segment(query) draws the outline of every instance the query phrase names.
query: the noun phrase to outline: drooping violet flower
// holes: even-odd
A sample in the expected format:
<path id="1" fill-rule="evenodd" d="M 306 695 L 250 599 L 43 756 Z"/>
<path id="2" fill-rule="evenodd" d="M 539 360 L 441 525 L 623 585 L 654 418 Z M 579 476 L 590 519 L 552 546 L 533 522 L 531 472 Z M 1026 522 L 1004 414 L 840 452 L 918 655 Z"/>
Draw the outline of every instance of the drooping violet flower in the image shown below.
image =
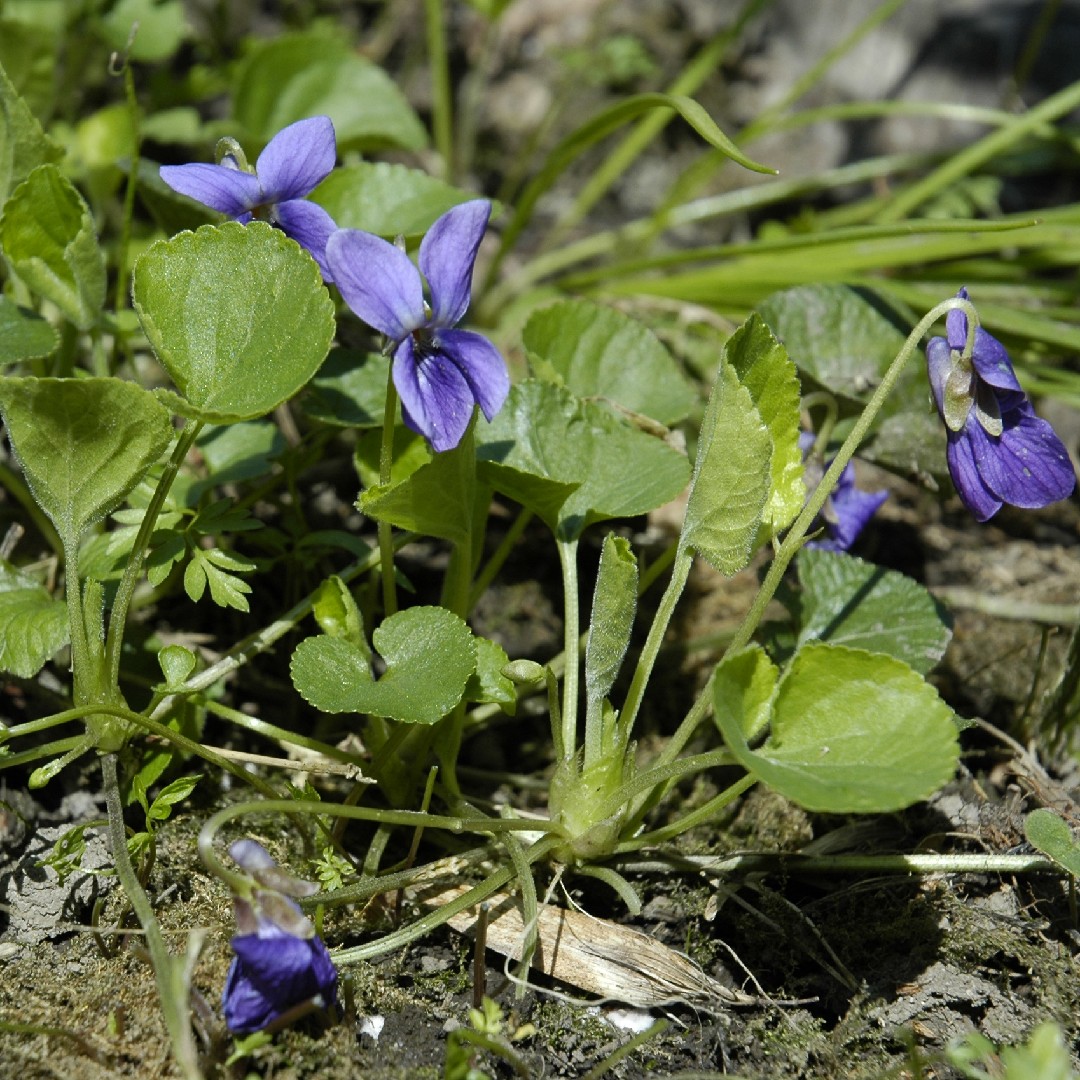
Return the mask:
<path id="1" fill-rule="evenodd" d="M 848 551 L 871 518 L 889 496 L 886 490 L 866 492 L 856 487 L 853 463 L 849 461 L 842 471 L 835 487 L 827 499 L 820 514 L 825 530 L 826 538 L 809 541 L 805 546 L 809 548 L 840 552 Z M 818 485 L 830 465 L 811 453 L 816 438 L 811 432 L 802 432 L 799 436 L 799 445 L 804 457 L 804 478 L 808 491 L 812 492 Z"/>
<path id="2" fill-rule="evenodd" d="M 425 302 L 421 274 L 402 250 L 378 236 L 358 230 L 339 230 L 332 235 L 325 251 L 335 281 L 349 307 L 360 319 L 386 336 L 394 346 L 392 378 L 401 401 L 404 420 L 411 429 L 426 437 L 437 452 L 452 449 L 461 441 L 477 403 L 488 420 L 493 419 L 509 393 L 509 377 L 504 360 L 496 348 L 481 334 L 456 328 L 469 306 L 473 265 L 490 213 L 490 202 L 475 200 L 458 205 L 441 216 L 426 234 L 420 246 L 419 267 L 428 286 L 431 304 Z"/>
<path id="3" fill-rule="evenodd" d="M 292 897 L 310 895 L 319 890 L 315 884 L 297 879 L 280 870 L 265 849 L 254 840 L 239 840 L 230 846 L 231 857 L 253 878 L 249 896 L 233 895 L 238 934 L 230 941 L 235 955 L 227 975 L 221 1002 L 228 1030 L 241 1035 L 261 1030 L 290 1013 L 303 1011 L 303 1005 L 327 1009 L 336 1007 L 337 972 L 325 946 Z"/>
<path id="4" fill-rule="evenodd" d="M 1005 503 L 1022 508 L 1039 508 L 1067 497 L 1075 487 L 1075 474 L 1065 447 L 1048 422 L 1037 417 L 1017 379 L 1004 346 L 981 327 L 976 328 L 971 360 L 962 359 L 969 322 L 963 310 L 954 309 L 946 317 L 946 338 L 934 337 L 927 345 L 928 374 L 935 402 L 947 429 L 947 463 L 953 482 L 964 504 L 980 522 L 991 518 Z M 967 290 L 962 288 L 957 295 L 967 300 Z"/>
<path id="5" fill-rule="evenodd" d="M 159 168 L 162 180 L 173 189 L 244 224 L 258 217 L 278 227 L 312 254 L 327 282 L 333 281 L 325 257 L 326 242 L 337 226 L 327 211 L 306 198 L 334 168 L 336 157 L 336 137 L 330 117 L 318 116 L 293 123 L 276 134 L 259 155 L 254 170 L 249 169 L 238 146 L 230 140 L 221 140 L 225 147 L 218 164 L 197 163 Z"/>

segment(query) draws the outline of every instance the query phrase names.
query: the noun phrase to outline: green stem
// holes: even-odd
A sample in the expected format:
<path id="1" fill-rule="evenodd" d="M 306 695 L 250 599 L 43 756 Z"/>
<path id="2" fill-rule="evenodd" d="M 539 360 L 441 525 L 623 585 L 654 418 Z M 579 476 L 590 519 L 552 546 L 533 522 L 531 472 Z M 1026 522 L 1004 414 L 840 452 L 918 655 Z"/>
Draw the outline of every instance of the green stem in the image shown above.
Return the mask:
<path id="1" fill-rule="evenodd" d="M 177 1064 L 183 1075 L 191 1080 L 201 1080 L 202 1075 L 192 1034 L 190 1020 L 189 992 L 183 964 L 169 952 L 149 899 L 140 883 L 129 856 L 115 753 L 102 756 L 102 772 L 109 822 L 110 847 L 117 876 L 145 934 L 146 945 L 151 957 L 162 1008 Z"/>
<path id="2" fill-rule="evenodd" d="M 579 691 L 580 651 L 578 570 L 577 565 L 577 540 L 558 539 L 557 543 L 564 588 L 564 648 L 565 666 L 564 670 L 561 721 L 561 736 L 564 760 L 573 757 L 577 748 L 577 715 Z"/>
<path id="3" fill-rule="evenodd" d="M 442 160 L 442 178 L 452 182 L 454 166 L 454 152 L 452 134 L 452 100 L 442 0 L 424 0 L 427 51 L 432 89 L 432 120 L 435 147 Z"/>
<path id="4" fill-rule="evenodd" d="M 913 329 L 885 374 L 865 408 L 856 421 L 825 474 L 778 548 L 764 580 L 745 618 L 733 637 L 728 651 L 737 651 L 746 645 L 757 628 L 788 566 L 803 545 L 805 536 L 835 488 L 841 474 L 862 442 L 899 379 L 907 362 L 917 349 L 922 339 L 938 320 L 956 308 L 967 314 L 968 332 L 964 353 L 970 359 L 975 331 L 979 324 L 978 313 L 969 301 L 954 297 L 935 306 Z"/>
<path id="5" fill-rule="evenodd" d="M 644 595 L 664 572 L 669 569 L 675 560 L 678 550 L 677 541 L 669 544 L 659 556 L 645 567 L 640 576 L 638 587 L 638 593 L 639 597 Z"/>
<path id="6" fill-rule="evenodd" d="M 717 814 L 757 782 L 756 776 L 748 774 L 696 809 L 668 825 L 640 835 L 632 835 L 632 838 L 619 844 L 615 852 L 624 853 L 664 843 L 697 826 L 713 820 Z M 670 781 L 666 781 L 661 785 L 657 786 L 635 811 L 623 828 L 623 835 L 633 834 L 645 816 L 670 786 Z"/>
<path id="7" fill-rule="evenodd" d="M 78 748 L 89 750 L 91 746 L 86 736 L 81 734 L 76 736 L 70 736 L 37 746 L 27 750 L 2 756 L 0 760 L 0 770 L 16 767 L 46 758 L 52 758 L 58 755 L 69 755 Z"/>
<path id="8" fill-rule="evenodd" d="M 121 646 L 130 602 L 141 573 L 148 545 L 162 507 L 180 467 L 203 426 L 202 420 L 188 424 L 181 432 L 172 455 L 166 465 L 144 515 L 111 609 L 105 646 L 105 654 L 110 688 L 118 686 Z"/>
<path id="9" fill-rule="evenodd" d="M 507 559 L 534 515 L 532 511 L 523 508 L 505 534 L 488 562 L 476 577 L 468 602 L 470 611 L 484 594 Z"/>
<path id="10" fill-rule="evenodd" d="M 203 697 L 199 696 L 199 704 L 209 712 L 236 725 L 280 744 L 297 746 L 342 764 L 355 766 L 363 770 L 367 763 L 363 756 L 345 751 L 301 733 L 282 728 L 270 723 Z"/>
<path id="11" fill-rule="evenodd" d="M 377 527 L 383 595 L 384 619 L 398 611 L 397 603 L 392 525 L 388 522 L 379 519 Z M 388 375 L 379 464 L 379 483 L 384 489 L 390 485 L 392 478 L 394 432 L 398 399 L 396 388 L 393 383 L 392 372 Z"/>
<path id="12" fill-rule="evenodd" d="M 84 709 L 76 708 L 35 720 L 7 727 L 0 728 L 0 745 L 20 736 L 33 734 L 80 719 L 87 713 Z"/>
<path id="13" fill-rule="evenodd" d="M 81 705 L 86 703 L 80 699 L 80 689 L 96 684 L 94 675 L 101 659 L 100 651 L 101 645 L 99 636 L 97 642 L 97 650 L 92 649 L 87 632 L 84 610 L 82 588 L 78 567 L 78 544 L 65 537 L 63 541 L 65 556 L 65 597 L 68 611 L 70 643 L 72 652 L 71 665 L 74 677 L 76 704 Z"/>
<path id="14" fill-rule="evenodd" d="M 676 555 L 672 573 L 636 665 L 634 675 L 618 720 L 622 745 L 628 742 L 642 698 L 676 605 L 686 584 L 694 557 L 690 552 L 680 549 Z"/>

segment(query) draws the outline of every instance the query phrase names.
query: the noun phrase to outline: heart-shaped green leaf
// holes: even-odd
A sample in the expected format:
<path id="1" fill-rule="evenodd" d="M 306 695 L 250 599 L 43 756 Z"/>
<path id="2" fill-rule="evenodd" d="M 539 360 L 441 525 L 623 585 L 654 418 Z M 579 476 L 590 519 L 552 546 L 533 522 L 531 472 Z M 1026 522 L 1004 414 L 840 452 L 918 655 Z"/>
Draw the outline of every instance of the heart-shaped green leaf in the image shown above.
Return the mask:
<path id="1" fill-rule="evenodd" d="M 390 363 L 390 357 L 375 353 L 367 353 L 341 348 L 333 348 L 311 383 L 302 400 L 304 411 L 314 418 L 336 426 L 359 428 L 381 428 L 383 424 Z"/>
<path id="2" fill-rule="evenodd" d="M 799 369 L 813 387 L 821 387 L 861 405 L 867 401 L 905 341 L 906 333 L 898 327 L 896 317 L 875 293 L 838 284 L 830 283 L 794 287 L 773 294 L 758 305 L 758 312 L 782 342 Z M 917 404 L 926 398 L 921 375 L 913 364 L 889 399 L 888 414 L 904 403 Z"/>
<path id="3" fill-rule="evenodd" d="M 0 669 L 21 678 L 32 678 L 56 652 L 69 642 L 67 605 L 56 599 L 33 577 L 0 560 Z"/>
<path id="4" fill-rule="evenodd" d="M 690 468 L 684 456 L 661 440 L 626 423 L 603 406 L 579 400 L 564 388 L 536 380 L 527 380 L 512 387 L 507 402 L 491 424 L 478 423 L 477 438 L 480 475 L 495 488 L 536 512 L 562 539 L 575 540 L 587 525 L 606 519 L 644 514 L 676 497 L 684 489 Z"/>
<path id="5" fill-rule="evenodd" d="M 335 328 L 333 305 L 313 259 L 283 233 L 260 221 L 245 225 L 229 222 L 218 227 L 207 226 L 152 245 L 135 264 L 133 286 L 134 304 L 151 345 L 197 417 L 223 423 L 263 416 L 293 395 L 314 375 L 327 353 Z"/>
<path id="6" fill-rule="evenodd" d="M 163 454 L 173 436 L 169 413 L 148 390 L 115 378 L 47 379 L 0 377 L 0 410 L 13 448 L 38 503 L 51 518 L 69 551 L 73 551 L 83 530 L 116 507 Z"/>
<path id="7" fill-rule="evenodd" d="M 522 332 L 523 344 L 534 362 L 538 357 L 551 365 L 572 392 L 580 397 L 606 399 L 629 411 L 670 426 L 686 417 L 696 396 L 667 349 L 647 327 L 616 310 L 583 300 L 560 301 L 533 314 Z"/>
<path id="8" fill-rule="evenodd" d="M 102 20 L 102 27 L 107 43 L 117 51 L 129 50 L 131 59 L 147 62 L 157 62 L 166 60 L 173 55 L 190 32 L 185 18 L 184 5 L 180 0 L 119 0 Z M 132 35 L 132 24 L 138 27 L 138 34 Z"/>
<path id="9" fill-rule="evenodd" d="M 889 656 L 811 642 L 800 649 L 778 684 L 771 708 L 771 735 L 758 752 L 748 749 L 739 712 L 731 707 L 732 687 L 746 673 L 718 668 L 714 700 L 716 719 L 726 743 L 737 760 L 759 780 L 809 810 L 832 813 L 877 813 L 897 810 L 928 797 L 952 776 L 958 759 L 957 728 L 952 711 L 938 697 L 935 690 L 907 665 Z"/>
<path id="10" fill-rule="evenodd" d="M 293 654 L 291 665 L 292 680 L 299 693 L 316 708 L 327 713 L 367 713 L 409 723 L 432 724 L 451 712 L 462 698 L 469 679 L 476 668 L 476 644 L 466 623 L 444 608 L 420 606 L 401 611 L 385 620 L 373 634 L 373 645 L 388 667 L 381 679 L 373 680 L 362 652 L 345 639 L 320 636 L 304 639 Z"/>
<path id="11" fill-rule="evenodd" d="M 431 459 L 400 482 L 369 488 L 362 493 L 357 505 L 363 513 L 377 520 L 385 521 L 400 528 L 442 538 L 458 544 L 468 541 L 473 523 L 473 506 L 476 470 L 472 428 L 456 448 L 440 453 L 429 453 Z"/>
<path id="12" fill-rule="evenodd" d="M 473 194 L 442 182 L 419 170 L 385 162 L 362 162 L 335 169 L 312 194 L 312 199 L 327 210 L 340 228 L 354 228 L 389 237 L 421 235 L 427 231 L 438 217 L 456 205 L 474 198 Z"/>
<path id="13" fill-rule="evenodd" d="M 328 115 L 334 123 L 339 149 L 393 146 L 417 151 L 427 144 L 427 133 L 402 92 L 382 68 L 357 54 L 345 34 L 318 31 L 281 34 L 252 48 L 239 70 L 233 101 L 234 116 L 255 139 L 265 142 L 287 124 L 316 115 Z"/>
<path id="14" fill-rule="evenodd" d="M 892 655 L 925 675 L 939 662 L 952 635 L 944 612 L 926 589 L 905 575 L 879 567 L 847 554 L 818 550 L 803 550 L 797 562 L 800 581 L 803 587 L 799 643 L 816 640 Z"/>
<path id="15" fill-rule="evenodd" d="M 85 331 L 95 324 L 104 303 L 106 286 L 105 259 L 97 240 L 92 217 L 81 195 L 54 164 L 46 164 L 38 167 L 16 188 L 4 206 L 0 227 L 0 246 L 11 269 L 37 294 L 53 302 L 76 327 Z"/>
<path id="16" fill-rule="evenodd" d="M 680 544 L 694 551 L 722 573 L 732 575 L 747 565 L 761 531 L 763 514 L 771 496 L 772 440 L 748 390 L 742 386 L 733 367 L 725 360 L 717 376 L 701 428 L 698 449 Z"/>

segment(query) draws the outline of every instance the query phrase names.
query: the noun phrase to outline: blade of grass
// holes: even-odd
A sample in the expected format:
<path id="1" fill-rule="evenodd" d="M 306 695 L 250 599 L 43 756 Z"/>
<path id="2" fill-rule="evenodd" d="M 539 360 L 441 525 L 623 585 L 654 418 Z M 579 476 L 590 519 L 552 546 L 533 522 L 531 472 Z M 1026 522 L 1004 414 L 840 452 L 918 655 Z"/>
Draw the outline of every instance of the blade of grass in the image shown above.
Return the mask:
<path id="1" fill-rule="evenodd" d="M 610 189 L 675 116 L 670 110 L 657 110 L 638 122 L 580 189 L 576 198 L 565 214 L 559 219 L 541 247 L 542 251 L 558 246 L 567 233 L 582 221 L 589 211 Z M 739 38 L 749 21 L 775 0 L 748 0 L 730 27 L 713 38 L 691 59 L 668 89 L 671 95 L 693 95 L 718 66 L 731 44 Z"/>
<path id="2" fill-rule="evenodd" d="M 921 205 L 962 178 L 969 175 L 998 155 L 1015 146 L 1018 142 L 1042 128 L 1047 123 L 1067 114 L 1080 104 L 1080 82 L 1075 82 L 1047 99 L 1008 126 L 997 129 L 975 143 L 960 151 L 927 176 L 896 195 L 876 216 L 879 223 L 895 222 L 904 218 Z"/>

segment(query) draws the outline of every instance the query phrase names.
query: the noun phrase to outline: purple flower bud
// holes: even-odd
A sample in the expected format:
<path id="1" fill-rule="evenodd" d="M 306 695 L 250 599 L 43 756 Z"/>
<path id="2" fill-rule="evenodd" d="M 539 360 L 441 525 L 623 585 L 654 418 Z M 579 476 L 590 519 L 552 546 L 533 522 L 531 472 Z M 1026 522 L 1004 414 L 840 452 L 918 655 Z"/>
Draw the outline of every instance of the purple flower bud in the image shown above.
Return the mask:
<path id="1" fill-rule="evenodd" d="M 392 377 L 402 403 L 403 419 L 410 428 L 426 437 L 437 452 L 455 448 L 463 437 L 477 404 L 489 421 L 500 410 L 509 391 L 509 377 L 504 360 L 496 348 L 481 334 L 455 329 L 469 306 L 474 262 L 490 213 L 490 204 L 484 199 L 462 203 L 441 216 L 424 237 L 419 254 L 419 272 L 404 252 L 378 236 L 357 230 L 338 230 L 326 245 L 326 258 L 345 302 L 360 319 L 386 336 L 394 345 Z M 430 291 L 430 307 L 424 302 L 424 278 Z"/>
<path id="2" fill-rule="evenodd" d="M 326 947 L 291 896 L 309 894 L 317 889 L 310 883 L 293 878 L 278 869 L 269 854 L 256 841 L 242 839 L 229 848 L 236 863 L 253 875 L 252 897 L 234 896 L 239 931 L 231 943 L 235 957 L 229 969 L 221 1004 L 229 1031 L 246 1034 L 263 1029 L 305 1002 L 324 1008 L 336 1007 L 337 972 Z"/>
<path id="3" fill-rule="evenodd" d="M 1075 475 L 1066 448 L 1048 423 L 1036 416 L 1015 375 L 1006 351 L 999 341 L 980 327 L 975 330 L 974 347 L 969 362 L 962 358 L 968 327 L 967 315 L 955 308 L 946 315 L 946 338 L 934 337 L 927 345 L 928 373 L 935 403 L 947 429 L 947 463 L 953 482 L 964 504 L 980 522 L 989 519 L 1006 503 L 1023 508 L 1039 508 L 1069 496 L 1075 487 Z M 957 295 L 967 300 L 967 290 L 962 288 Z"/>
<path id="4" fill-rule="evenodd" d="M 231 158 L 228 164 L 196 164 L 160 167 L 161 179 L 176 191 L 245 224 L 256 218 L 261 218 L 278 227 L 308 251 L 319 265 L 325 281 L 333 281 L 325 257 L 326 243 L 337 226 L 325 209 L 305 199 L 334 168 L 336 157 L 336 138 L 330 117 L 320 116 L 293 123 L 276 134 L 260 154 L 253 172 L 241 170 Z"/>

